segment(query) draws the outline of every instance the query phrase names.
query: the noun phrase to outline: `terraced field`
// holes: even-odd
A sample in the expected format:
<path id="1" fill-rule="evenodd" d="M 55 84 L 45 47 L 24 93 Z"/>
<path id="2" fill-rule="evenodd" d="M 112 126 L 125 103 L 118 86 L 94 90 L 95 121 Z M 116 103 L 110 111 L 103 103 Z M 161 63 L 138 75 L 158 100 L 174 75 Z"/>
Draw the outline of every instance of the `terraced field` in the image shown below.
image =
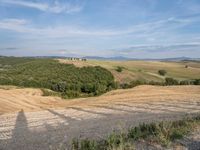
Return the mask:
<path id="1" fill-rule="evenodd" d="M 101 96 L 96 97 L 76 99 L 68 101 L 64 101 L 59 98 L 53 97 L 45 97 L 41 96 L 41 91 L 36 89 L 17 89 L 13 88 L 9 89 L 0 89 L 0 149 L 39 149 L 43 150 L 48 149 L 61 149 L 69 145 L 73 137 L 78 137 L 103 138 L 114 129 L 127 129 L 128 127 L 137 125 L 143 122 L 149 122 L 163 120 L 174 120 L 182 117 L 187 114 L 200 113 L 200 86 L 172 86 L 168 87 L 148 86 L 140 86 L 132 89 L 112 91 Z"/>

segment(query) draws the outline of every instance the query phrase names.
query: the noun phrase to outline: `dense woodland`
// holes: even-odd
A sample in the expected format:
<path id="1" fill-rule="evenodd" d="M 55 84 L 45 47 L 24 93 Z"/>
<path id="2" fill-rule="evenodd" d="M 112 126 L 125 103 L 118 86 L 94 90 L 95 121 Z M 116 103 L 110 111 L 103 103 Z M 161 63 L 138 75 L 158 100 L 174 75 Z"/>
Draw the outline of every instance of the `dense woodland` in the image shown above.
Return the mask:
<path id="1" fill-rule="evenodd" d="M 98 66 L 94 67 L 88 67 L 78 68 L 73 65 L 67 64 L 62 64 L 57 62 L 56 60 L 43 58 L 27 58 L 5 57 L 0 57 L 0 85 L 14 85 L 24 87 L 32 87 L 50 89 L 62 95 L 63 97 L 68 98 L 74 97 L 89 96 L 98 95 L 115 88 L 115 84 L 113 75 L 107 70 L 103 68 Z"/>

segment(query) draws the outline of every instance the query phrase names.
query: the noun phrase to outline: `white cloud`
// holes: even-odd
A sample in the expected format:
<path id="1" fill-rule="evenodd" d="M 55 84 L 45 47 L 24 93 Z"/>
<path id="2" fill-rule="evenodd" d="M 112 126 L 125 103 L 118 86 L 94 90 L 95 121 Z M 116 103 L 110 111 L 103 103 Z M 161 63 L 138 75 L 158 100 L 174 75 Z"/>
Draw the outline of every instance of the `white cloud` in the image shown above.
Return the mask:
<path id="1" fill-rule="evenodd" d="M 27 23 L 27 21 L 23 19 L 22 19 L 8 18 L 10 19 L 5 19 L 0 22 L 1 23 L 8 24 L 11 25 L 9 24 L 19 25 L 23 25 Z"/>
<path id="2" fill-rule="evenodd" d="M 25 32 L 25 30 L 24 25 L 27 24 L 27 21 L 23 19 L 15 19 L 11 18 L 9 19 L 5 19 L 0 21 L 0 29 L 4 29 L 13 31 L 18 32 Z"/>
<path id="3" fill-rule="evenodd" d="M 185 43 L 199 41 L 196 37 L 200 37 L 199 33 L 195 33 L 187 34 L 187 36 L 180 34 L 176 32 L 180 27 L 189 25 L 198 20 L 199 19 L 187 18 L 177 18 L 167 18 L 166 19 L 149 22 L 131 26 L 126 28 L 105 28 L 83 27 L 72 25 L 64 25 L 56 26 L 50 25 L 42 27 L 38 27 L 34 25 L 29 21 L 17 19 L 8 19 L 0 20 L 0 31 L 5 30 L 9 31 L 13 31 L 13 33 L 18 33 L 19 40 L 26 41 L 26 45 L 32 45 L 29 47 L 38 47 L 35 45 L 42 45 L 46 45 L 54 49 L 78 49 L 101 49 L 114 49 L 127 48 L 131 47 L 136 44 L 156 45 L 172 43 Z M 135 48 L 139 50 L 139 47 Z M 50 46 L 48 45 L 53 44 Z"/>
<path id="4" fill-rule="evenodd" d="M 59 1 L 55 1 L 53 4 L 45 3 L 34 2 L 21 0 L 0 0 L 0 3 L 10 5 L 14 5 L 18 6 L 27 7 L 35 9 L 42 11 L 54 13 L 63 13 L 61 12 L 69 13 L 78 12 L 82 10 L 82 6 L 78 5 L 79 4 L 74 5 L 69 3 L 59 3 Z"/>
<path id="5" fill-rule="evenodd" d="M 42 28 L 33 27 L 33 25 L 30 26 L 26 20 L 16 19 L 8 19 L 0 20 L 0 29 L 5 29 L 21 33 L 28 33 L 34 35 L 38 35 L 43 36 L 49 38 L 55 37 L 56 38 L 71 37 L 76 36 L 74 37 L 81 36 L 88 36 L 95 37 L 93 36 L 105 37 L 114 36 L 129 35 L 133 35 L 136 37 L 145 37 L 149 35 L 153 37 L 147 37 L 147 39 L 151 39 L 156 40 L 153 36 L 152 35 L 163 33 L 189 24 L 196 20 L 184 19 L 169 18 L 169 19 L 154 21 L 156 22 L 150 22 L 136 25 L 121 29 L 117 28 L 105 29 L 93 29 L 81 27 L 69 26 L 49 26 Z"/>
<path id="6" fill-rule="evenodd" d="M 132 58 L 130 57 L 137 58 L 157 58 L 155 57 L 159 56 L 159 58 L 176 57 L 181 57 L 183 56 L 197 58 L 196 54 L 198 54 L 199 53 L 200 43 L 173 43 L 175 44 L 167 45 L 136 45 L 128 48 L 124 48 L 120 49 L 110 50 L 111 51 L 113 56 L 122 56 Z"/>

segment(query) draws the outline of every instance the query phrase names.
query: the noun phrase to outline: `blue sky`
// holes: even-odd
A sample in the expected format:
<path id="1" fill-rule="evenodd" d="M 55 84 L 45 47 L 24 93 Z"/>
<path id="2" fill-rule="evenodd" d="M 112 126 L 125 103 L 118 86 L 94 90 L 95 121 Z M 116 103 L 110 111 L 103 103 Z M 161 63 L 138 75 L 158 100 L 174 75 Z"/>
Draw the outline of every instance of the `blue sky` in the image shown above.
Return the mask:
<path id="1" fill-rule="evenodd" d="M 200 57 L 200 0 L 0 0 L 0 55 L 25 56 L 50 56 L 54 55 L 61 56 L 102 56 L 106 57 L 121 56 L 135 58 L 160 58 L 185 56 L 190 57 Z"/>

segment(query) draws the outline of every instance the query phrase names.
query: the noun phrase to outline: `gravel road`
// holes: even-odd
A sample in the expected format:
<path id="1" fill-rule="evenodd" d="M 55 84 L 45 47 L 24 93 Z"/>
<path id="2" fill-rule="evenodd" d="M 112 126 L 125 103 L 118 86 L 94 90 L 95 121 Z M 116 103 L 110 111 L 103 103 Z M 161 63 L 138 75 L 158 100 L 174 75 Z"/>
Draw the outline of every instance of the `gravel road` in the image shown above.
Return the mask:
<path id="1" fill-rule="evenodd" d="M 41 150 L 50 149 L 56 149 L 66 147 L 66 145 L 69 145 L 73 137 L 83 137 L 102 138 L 106 136 L 108 132 L 110 132 L 115 129 L 116 130 L 125 129 L 131 126 L 136 125 L 143 122 L 149 122 L 163 120 L 173 120 L 182 117 L 189 112 L 194 113 L 200 110 L 200 106 L 194 105 L 185 105 L 185 108 L 181 111 L 180 109 L 174 112 L 170 111 L 170 106 L 166 107 L 161 114 L 160 110 L 152 112 L 153 107 L 146 108 L 126 106 L 117 106 L 101 108 L 99 107 L 95 108 L 82 109 L 77 107 L 73 108 L 68 108 L 59 110 L 55 110 L 51 109 L 37 112 L 28 112 L 20 111 L 19 113 L 11 114 L 4 115 L 0 116 L 0 149 L 5 150 L 15 149 L 26 150 L 33 150 L 37 149 Z"/>

